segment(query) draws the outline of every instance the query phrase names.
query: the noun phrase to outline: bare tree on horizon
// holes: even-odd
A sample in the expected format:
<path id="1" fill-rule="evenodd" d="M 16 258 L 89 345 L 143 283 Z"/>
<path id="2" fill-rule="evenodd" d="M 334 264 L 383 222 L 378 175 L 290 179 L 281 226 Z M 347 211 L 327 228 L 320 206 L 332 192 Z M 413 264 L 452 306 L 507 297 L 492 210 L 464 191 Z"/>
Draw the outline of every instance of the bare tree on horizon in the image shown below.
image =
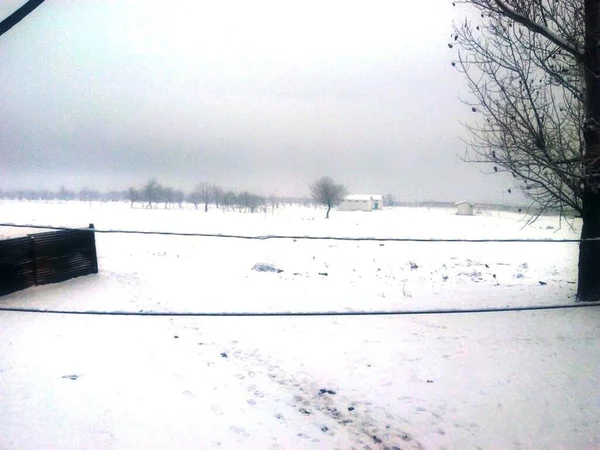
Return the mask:
<path id="1" fill-rule="evenodd" d="M 224 189 L 219 186 L 215 184 L 213 184 L 211 188 L 212 190 L 212 199 L 214 203 L 216 208 L 218 209 L 223 200 L 225 193 Z"/>
<path id="2" fill-rule="evenodd" d="M 152 178 L 143 186 L 142 191 L 142 201 L 147 202 L 146 208 L 152 209 L 152 204 L 159 201 L 159 198 L 161 194 L 162 187 L 155 178 Z"/>
<path id="3" fill-rule="evenodd" d="M 197 184 L 193 191 L 191 196 L 195 199 L 196 203 L 195 204 L 197 209 L 197 203 L 205 203 L 204 204 L 204 212 L 208 212 L 208 206 L 211 202 L 213 193 L 213 187 L 210 183 L 202 182 Z"/>
<path id="4" fill-rule="evenodd" d="M 309 186 L 312 199 L 319 204 L 327 206 L 326 219 L 329 219 L 330 210 L 334 206 L 339 205 L 347 194 L 347 190 L 344 185 L 335 183 L 332 178 L 325 176 L 317 180 Z"/>
<path id="5" fill-rule="evenodd" d="M 129 187 L 127 193 L 128 198 L 130 202 L 130 207 L 133 208 L 134 204 L 134 202 L 139 201 L 140 194 L 137 189 L 133 187 Z"/>
<path id="6" fill-rule="evenodd" d="M 174 199 L 180 209 L 183 208 L 183 201 L 185 200 L 185 196 L 184 192 L 180 189 L 176 189 L 174 192 Z"/>

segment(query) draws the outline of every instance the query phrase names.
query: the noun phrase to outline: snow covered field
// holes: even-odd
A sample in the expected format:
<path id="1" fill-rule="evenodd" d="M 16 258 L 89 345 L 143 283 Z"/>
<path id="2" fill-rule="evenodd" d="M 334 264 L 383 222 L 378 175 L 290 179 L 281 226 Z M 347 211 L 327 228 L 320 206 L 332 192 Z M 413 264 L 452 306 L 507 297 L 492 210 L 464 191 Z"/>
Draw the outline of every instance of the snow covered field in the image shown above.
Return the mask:
<path id="1" fill-rule="evenodd" d="M 600 307 L 568 310 L 476 314 L 376 317 L 214 318 L 79 316 L 0 312 L 0 449 L 256 448 L 264 449 L 523 448 L 599 448 Z M 260 240 L 138 235 L 97 234 L 100 273 L 59 284 L 32 288 L 0 298 L 0 306 L 79 310 L 161 311 L 311 311 L 488 307 L 572 303 L 576 278 L 577 244 L 527 243 L 420 243 Z M 334 212 L 327 222 L 322 210 L 290 207 L 255 215 L 216 211 L 131 209 L 126 204 L 0 202 L 1 222 L 85 226 L 93 222 L 98 229 L 133 229 L 252 235 L 293 235 L 452 238 L 573 238 L 579 233 L 547 216 L 524 230 L 520 215 L 492 212 L 470 217 L 455 216 L 453 210 L 400 208 L 372 213 Z M 270 273 L 251 270 L 255 263 L 270 263 L 284 272 Z M 23 234 L 23 230 L 0 228 L 0 237 Z"/>
<path id="2" fill-rule="evenodd" d="M 98 276 L 83 278 L 62 284 L 28 289 L 2 301 L 9 305 L 45 306 L 50 303 L 57 308 L 66 305 L 56 301 L 62 297 L 69 307 L 137 311 L 302 311 L 454 308 L 562 304 L 572 302 L 576 287 L 577 243 L 420 243 L 283 240 L 252 240 L 144 235 L 96 234 L 100 271 Z M 125 229 L 247 235 L 292 235 L 360 237 L 463 238 L 577 238 L 580 230 L 571 230 L 564 222 L 561 229 L 557 217 L 543 217 L 535 224 L 525 229 L 522 214 L 492 212 L 475 216 L 456 216 L 452 209 L 399 208 L 370 213 L 334 211 L 330 220 L 325 220 L 323 210 L 311 208 L 289 207 L 266 213 L 250 214 L 212 210 L 208 213 L 191 209 L 130 209 L 128 204 L 47 203 L 1 203 L 3 222 L 84 227 L 93 222 L 98 229 Z M 284 272 L 278 274 L 250 270 L 257 263 L 270 264 Z M 0 228 L 0 237 L 27 233 L 20 229 Z M 67 298 L 77 291 L 77 303 L 73 303 Z"/>

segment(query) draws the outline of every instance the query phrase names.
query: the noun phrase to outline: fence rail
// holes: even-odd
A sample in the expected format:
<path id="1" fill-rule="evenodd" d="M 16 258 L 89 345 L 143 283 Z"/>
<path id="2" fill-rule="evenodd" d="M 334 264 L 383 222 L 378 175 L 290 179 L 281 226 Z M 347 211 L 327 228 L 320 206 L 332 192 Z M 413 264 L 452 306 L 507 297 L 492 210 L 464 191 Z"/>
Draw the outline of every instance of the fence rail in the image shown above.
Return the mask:
<path id="1" fill-rule="evenodd" d="M 5 240 L 0 240 L 0 296 L 4 295 L 36 285 L 40 285 L 65 281 L 71 278 L 98 272 L 98 266 L 93 225 L 88 229 L 74 229 L 32 234 L 25 237 Z"/>

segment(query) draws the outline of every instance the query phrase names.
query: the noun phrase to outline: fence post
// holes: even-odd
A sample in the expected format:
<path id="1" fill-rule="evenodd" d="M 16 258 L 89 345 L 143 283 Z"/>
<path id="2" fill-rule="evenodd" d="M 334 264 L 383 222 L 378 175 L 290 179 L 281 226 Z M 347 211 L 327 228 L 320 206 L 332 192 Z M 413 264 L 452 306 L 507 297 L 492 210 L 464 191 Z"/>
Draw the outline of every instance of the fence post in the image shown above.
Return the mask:
<path id="1" fill-rule="evenodd" d="M 95 228 L 93 223 L 89 223 L 89 228 L 91 232 L 91 240 L 93 251 L 93 261 L 94 265 L 93 269 L 93 273 L 98 273 L 98 266 L 97 253 L 95 239 Z"/>

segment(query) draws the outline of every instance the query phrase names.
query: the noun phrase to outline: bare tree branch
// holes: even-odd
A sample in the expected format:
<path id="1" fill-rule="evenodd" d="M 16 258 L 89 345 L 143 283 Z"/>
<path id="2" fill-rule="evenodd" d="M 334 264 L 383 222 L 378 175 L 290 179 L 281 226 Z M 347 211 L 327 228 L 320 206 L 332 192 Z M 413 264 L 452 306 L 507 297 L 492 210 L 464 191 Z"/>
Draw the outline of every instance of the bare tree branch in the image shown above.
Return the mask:
<path id="1" fill-rule="evenodd" d="M 507 4 L 500 0 L 494 0 L 494 3 L 503 14 L 518 23 L 526 27 L 530 30 L 543 36 L 564 50 L 579 58 L 584 55 L 583 49 L 578 49 L 577 46 L 572 44 L 553 32 L 545 25 L 539 24 L 522 14 L 509 7 Z M 542 14 L 546 15 L 547 11 L 540 2 Z"/>
<path id="2" fill-rule="evenodd" d="M 45 1 L 43 0 L 29 0 L 23 5 L 0 23 L 0 36 L 7 32 L 16 25 Z"/>
<path id="3" fill-rule="evenodd" d="M 476 119 L 466 126 L 472 137 L 468 144 L 471 150 L 464 159 L 474 162 L 492 164 L 495 172 L 510 172 L 526 198 L 530 199 L 540 213 L 549 208 L 560 210 L 566 207 L 579 212 L 582 208 L 580 186 L 583 180 L 582 166 L 584 145 L 581 132 L 584 119 L 581 64 L 577 58 L 540 34 L 514 22 L 497 7 L 496 0 L 473 0 L 469 2 L 489 12 L 480 25 L 474 26 L 467 22 L 455 27 L 454 39 L 462 50 L 453 65 L 465 75 L 473 97 L 473 101 L 465 102 L 475 114 Z M 532 1 L 519 3 L 537 6 L 538 10 L 528 9 L 527 13 L 545 23 L 555 23 L 557 15 L 575 22 L 579 16 L 573 16 L 555 6 L 547 7 L 546 1 Z M 557 29 L 569 30 L 582 28 L 577 24 L 553 26 Z"/>

